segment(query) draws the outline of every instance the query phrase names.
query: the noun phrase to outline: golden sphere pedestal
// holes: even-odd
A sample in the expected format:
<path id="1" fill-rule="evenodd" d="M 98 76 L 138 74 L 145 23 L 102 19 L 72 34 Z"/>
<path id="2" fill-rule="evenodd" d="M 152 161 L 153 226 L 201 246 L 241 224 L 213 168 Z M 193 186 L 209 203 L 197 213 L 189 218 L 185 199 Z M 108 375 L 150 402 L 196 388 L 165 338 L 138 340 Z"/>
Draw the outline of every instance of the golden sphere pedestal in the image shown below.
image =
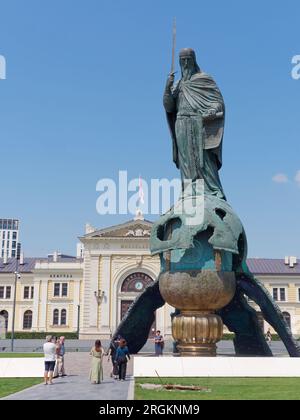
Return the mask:
<path id="1" fill-rule="evenodd" d="M 221 340 L 223 335 L 223 323 L 220 317 L 214 313 L 226 306 L 234 298 L 236 287 L 235 274 L 232 272 L 221 272 L 206 270 L 201 271 L 167 272 L 161 273 L 159 281 L 160 292 L 164 299 L 173 307 L 180 310 L 180 315 L 175 316 L 172 321 L 172 334 L 177 343 L 177 347 L 181 356 L 210 357 L 216 357 L 216 343 Z"/>

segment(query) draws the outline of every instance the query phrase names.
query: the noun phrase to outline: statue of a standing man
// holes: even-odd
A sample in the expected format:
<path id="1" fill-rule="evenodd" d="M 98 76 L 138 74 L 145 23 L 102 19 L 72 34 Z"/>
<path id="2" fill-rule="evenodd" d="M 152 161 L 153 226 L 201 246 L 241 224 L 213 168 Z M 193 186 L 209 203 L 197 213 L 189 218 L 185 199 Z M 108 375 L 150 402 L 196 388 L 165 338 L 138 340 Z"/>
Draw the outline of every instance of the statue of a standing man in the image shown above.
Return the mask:
<path id="1" fill-rule="evenodd" d="M 205 193 L 214 195 L 221 199 L 226 199 L 223 190 L 218 172 L 222 165 L 222 142 L 224 130 L 225 110 L 224 100 L 220 91 L 212 77 L 201 71 L 197 63 L 194 50 L 188 48 L 180 51 L 180 64 L 182 75 L 181 79 L 174 85 L 174 74 L 169 75 L 164 95 L 164 104 L 173 141 L 173 159 L 176 165 L 180 169 L 183 185 L 186 180 L 193 182 L 199 179 L 204 179 Z"/>

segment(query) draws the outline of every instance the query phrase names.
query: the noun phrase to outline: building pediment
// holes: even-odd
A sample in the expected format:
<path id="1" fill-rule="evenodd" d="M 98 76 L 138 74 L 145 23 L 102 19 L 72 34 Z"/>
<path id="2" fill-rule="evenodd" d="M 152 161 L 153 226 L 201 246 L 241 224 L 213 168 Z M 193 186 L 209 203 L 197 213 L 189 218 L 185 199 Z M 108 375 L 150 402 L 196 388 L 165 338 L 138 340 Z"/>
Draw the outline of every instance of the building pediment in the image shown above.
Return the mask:
<path id="1" fill-rule="evenodd" d="M 153 224 L 152 222 L 145 220 L 132 220 L 132 221 L 98 230 L 87 234 L 82 239 L 87 240 L 85 239 L 108 238 L 149 238 L 151 233 L 151 229 Z"/>

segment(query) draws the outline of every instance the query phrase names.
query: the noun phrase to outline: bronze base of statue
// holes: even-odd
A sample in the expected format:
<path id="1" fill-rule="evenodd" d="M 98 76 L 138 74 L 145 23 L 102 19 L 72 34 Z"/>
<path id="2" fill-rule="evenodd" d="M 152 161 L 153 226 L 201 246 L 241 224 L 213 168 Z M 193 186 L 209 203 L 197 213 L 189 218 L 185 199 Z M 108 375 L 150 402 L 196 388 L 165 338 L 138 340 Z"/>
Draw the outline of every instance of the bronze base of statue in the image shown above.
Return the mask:
<path id="1" fill-rule="evenodd" d="M 178 345 L 177 347 L 181 356 L 194 357 L 215 357 L 217 348 L 216 343 L 222 339 L 223 333 L 223 323 L 221 318 L 214 314 L 191 313 L 187 312 L 175 317 L 172 323 L 172 334 Z"/>
<path id="2" fill-rule="evenodd" d="M 180 310 L 180 315 L 175 316 L 172 321 L 172 333 L 174 340 L 178 343 L 177 347 L 181 356 L 187 357 L 216 357 L 216 344 L 222 339 L 223 333 L 223 323 L 221 318 L 215 314 L 215 311 L 220 309 L 227 305 L 233 298 L 235 293 L 236 287 L 235 275 L 231 272 L 219 272 L 207 270 L 200 271 L 170 272 L 161 273 L 159 281 L 160 292 L 164 299 L 172 306 Z"/>

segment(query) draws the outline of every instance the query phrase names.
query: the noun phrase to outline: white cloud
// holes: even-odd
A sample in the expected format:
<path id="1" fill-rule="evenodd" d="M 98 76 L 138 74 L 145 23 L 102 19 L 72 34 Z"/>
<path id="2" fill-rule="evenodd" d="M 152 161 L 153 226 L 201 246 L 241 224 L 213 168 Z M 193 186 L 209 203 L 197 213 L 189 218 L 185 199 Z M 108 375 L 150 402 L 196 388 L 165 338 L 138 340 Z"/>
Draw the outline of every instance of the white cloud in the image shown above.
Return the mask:
<path id="1" fill-rule="evenodd" d="M 300 186 L 300 170 L 299 170 L 296 175 L 295 178 L 296 183 Z"/>
<path id="2" fill-rule="evenodd" d="M 282 173 L 279 173 L 272 177 L 273 182 L 278 183 L 287 183 L 289 180 L 287 175 Z M 300 182 L 300 170 L 298 174 L 299 176 L 299 184 Z"/>

